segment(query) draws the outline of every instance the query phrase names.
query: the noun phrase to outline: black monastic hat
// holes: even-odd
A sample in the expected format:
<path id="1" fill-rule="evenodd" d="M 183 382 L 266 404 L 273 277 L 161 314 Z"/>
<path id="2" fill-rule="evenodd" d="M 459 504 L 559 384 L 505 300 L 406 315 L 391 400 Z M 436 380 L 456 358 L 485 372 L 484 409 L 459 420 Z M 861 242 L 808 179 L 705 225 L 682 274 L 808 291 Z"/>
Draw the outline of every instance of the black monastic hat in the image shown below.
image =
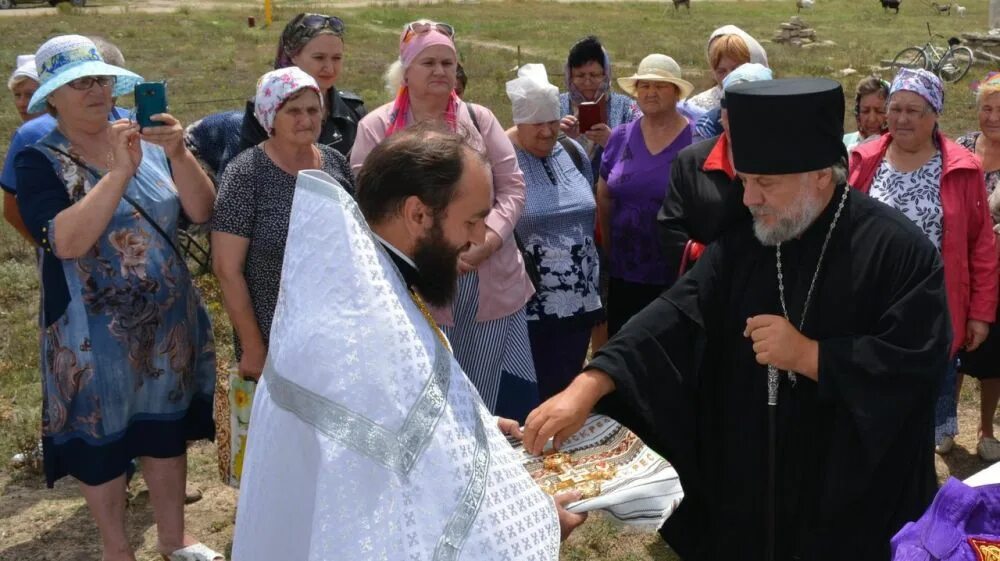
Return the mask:
<path id="1" fill-rule="evenodd" d="M 773 175 L 808 172 L 829 167 L 847 157 L 843 140 L 843 126 L 845 107 L 843 90 L 838 82 L 823 78 L 800 78 L 756 81 L 738 84 L 727 89 L 725 93 L 725 105 L 728 114 L 729 132 L 735 169 L 744 173 Z"/>

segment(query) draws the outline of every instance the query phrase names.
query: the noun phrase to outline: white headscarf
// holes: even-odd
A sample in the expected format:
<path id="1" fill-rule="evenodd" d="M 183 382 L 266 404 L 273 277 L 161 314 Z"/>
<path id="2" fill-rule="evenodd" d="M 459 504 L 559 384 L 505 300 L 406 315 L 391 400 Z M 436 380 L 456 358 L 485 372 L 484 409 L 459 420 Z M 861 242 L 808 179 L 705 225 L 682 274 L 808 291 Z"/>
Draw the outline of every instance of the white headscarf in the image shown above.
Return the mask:
<path id="1" fill-rule="evenodd" d="M 506 92 L 512 103 L 513 118 L 514 124 L 534 124 L 560 120 L 559 92 L 557 87 L 549 83 L 546 69 L 543 64 L 524 64 L 518 71 L 518 78 L 506 82 Z"/>
<path id="2" fill-rule="evenodd" d="M 16 59 L 16 66 L 15 70 L 10 77 L 8 81 L 8 88 L 12 90 L 18 82 L 26 78 L 39 83 L 39 79 L 34 60 L 34 55 L 18 55 Z"/>
<path id="3" fill-rule="evenodd" d="M 719 36 L 728 35 L 736 35 L 742 38 L 747 45 L 750 55 L 750 62 L 760 64 L 769 68 L 766 52 L 759 42 L 750 35 L 735 25 L 726 25 L 716 29 L 711 35 L 706 46 L 706 56 L 713 40 Z"/>

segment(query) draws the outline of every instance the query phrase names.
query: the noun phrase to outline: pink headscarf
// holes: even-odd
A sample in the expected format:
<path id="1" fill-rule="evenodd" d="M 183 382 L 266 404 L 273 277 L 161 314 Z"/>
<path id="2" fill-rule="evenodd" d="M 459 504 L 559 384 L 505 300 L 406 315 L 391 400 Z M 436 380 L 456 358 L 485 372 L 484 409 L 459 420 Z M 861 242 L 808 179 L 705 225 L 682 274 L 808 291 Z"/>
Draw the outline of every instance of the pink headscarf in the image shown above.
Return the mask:
<path id="1" fill-rule="evenodd" d="M 292 66 L 271 71 L 263 75 L 258 81 L 256 95 L 254 99 L 254 115 L 270 137 L 274 134 L 273 126 L 276 114 L 288 99 L 298 92 L 304 89 L 309 89 L 314 91 L 319 95 L 321 106 L 323 102 L 322 93 L 314 78 L 297 67 Z"/>
<path id="2" fill-rule="evenodd" d="M 404 70 L 427 48 L 438 45 L 447 47 L 458 54 L 451 38 L 434 28 L 424 33 L 412 33 L 407 38 L 407 28 L 400 34 L 399 59 Z M 409 91 L 405 81 L 399 89 L 395 98 L 394 105 L 389 117 L 390 122 L 387 131 L 387 137 L 406 128 L 410 105 Z M 445 112 L 445 121 L 451 130 L 456 130 L 458 98 L 453 90 L 450 95 L 448 105 Z"/>
<path id="3" fill-rule="evenodd" d="M 419 54 L 424 50 L 429 47 L 437 45 L 444 46 L 457 54 L 457 51 L 451 38 L 438 30 L 433 28 L 428 31 L 423 33 L 413 33 L 407 42 L 403 42 L 407 35 L 406 29 L 400 34 L 399 57 L 404 69 L 408 67 Z"/>

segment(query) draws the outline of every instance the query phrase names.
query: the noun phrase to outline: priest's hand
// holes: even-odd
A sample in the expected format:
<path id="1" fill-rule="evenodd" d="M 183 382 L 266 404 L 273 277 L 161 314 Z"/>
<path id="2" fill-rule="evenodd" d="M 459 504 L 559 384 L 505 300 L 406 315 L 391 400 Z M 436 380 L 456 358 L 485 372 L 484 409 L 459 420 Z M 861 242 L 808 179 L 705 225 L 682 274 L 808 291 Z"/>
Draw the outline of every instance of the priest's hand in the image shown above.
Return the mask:
<path id="1" fill-rule="evenodd" d="M 580 491 L 575 490 L 557 495 L 553 498 L 557 509 L 561 535 L 561 541 L 565 541 L 576 527 L 582 524 L 588 518 L 588 513 L 577 514 L 567 511 L 565 506 L 582 498 Z"/>
<path id="2" fill-rule="evenodd" d="M 989 324 L 978 320 L 968 320 L 966 330 L 966 337 L 964 343 L 964 349 L 971 352 L 977 349 L 987 337 L 989 332 Z"/>
<path id="3" fill-rule="evenodd" d="M 531 454 L 538 455 L 542 453 L 549 438 L 553 438 L 553 447 L 558 450 L 562 443 L 580 429 L 595 405 L 602 397 L 614 390 L 614 383 L 606 373 L 596 370 L 589 370 L 579 374 L 566 389 L 549 399 L 529 414 L 526 420 L 524 434 L 524 448 Z"/>
<path id="4" fill-rule="evenodd" d="M 515 420 L 501 417 L 497 417 L 497 422 L 499 430 L 505 435 L 519 439 L 523 439 L 523 434 L 519 423 Z"/>
<path id="5" fill-rule="evenodd" d="M 781 370 L 787 370 L 801 374 L 814 380 L 818 380 L 818 342 L 805 337 L 786 318 L 775 315 L 758 315 L 748 319 L 744 335 L 752 339 L 757 362 L 763 365 L 771 365 Z"/>
<path id="6" fill-rule="evenodd" d="M 502 238 L 494 231 L 487 227 L 483 245 L 474 245 L 469 249 L 459 255 L 458 265 L 460 273 L 464 274 L 475 270 L 487 259 L 502 246 L 503 242 Z"/>

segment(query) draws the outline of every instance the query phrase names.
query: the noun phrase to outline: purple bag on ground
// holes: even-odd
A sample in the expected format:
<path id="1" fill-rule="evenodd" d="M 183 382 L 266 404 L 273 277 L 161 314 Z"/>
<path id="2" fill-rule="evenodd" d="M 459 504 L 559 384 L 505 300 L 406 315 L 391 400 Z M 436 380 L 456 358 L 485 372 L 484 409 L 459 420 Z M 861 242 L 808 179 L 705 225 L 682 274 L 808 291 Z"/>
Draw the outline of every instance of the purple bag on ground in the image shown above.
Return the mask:
<path id="1" fill-rule="evenodd" d="M 892 561 L 1000 561 L 1000 484 L 971 487 L 951 477 L 938 492 L 931 506 L 919 520 L 906 525 L 891 539 Z"/>

